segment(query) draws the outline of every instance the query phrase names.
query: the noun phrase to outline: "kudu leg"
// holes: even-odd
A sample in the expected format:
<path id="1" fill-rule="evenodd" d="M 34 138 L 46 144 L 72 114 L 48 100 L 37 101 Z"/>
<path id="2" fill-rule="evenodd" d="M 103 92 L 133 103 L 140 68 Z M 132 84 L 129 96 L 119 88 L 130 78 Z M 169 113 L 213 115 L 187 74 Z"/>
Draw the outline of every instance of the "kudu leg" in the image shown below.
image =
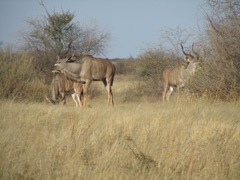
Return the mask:
<path id="1" fill-rule="evenodd" d="M 91 83 L 91 81 L 86 81 L 86 82 L 83 87 L 83 106 L 87 106 L 88 105 L 88 101 L 87 92 L 89 87 Z"/>
<path id="2" fill-rule="evenodd" d="M 162 95 L 162 99 L 164 103 L 165 101 L 165 100 L 167 88 L 164 88 Z"/>
<path id="3" fill-rule="evenodd" d="M 111 80 L 106 79 L 102 80 L 102 81 L 108 93 L 108 105 L 113 105 L 113 96 L 111 87 L 112 86 L 108 83 L 112 81 L 109 81 Z"/>
<path id="4" fill-rule="evenodd" d="M 173 87 L 170 86 L 169 89 L 166 94 L 166 101 L 169 102 L 169 98 L 173 91 Z"/>
<path id="5" fill-rule="evenodd" d="M 112 105 L 114 105 L 113 99 L 113 95 L 111 87 L 111 86 L 110 82 L 111 84 L 111 79 L 107 79 L 102 81 L 108 93 L 108 105 L 114 106 Z"/>
<path id="6" fill-rule="evenodd" d="M 83 104 L 82 103 L 81 97 L 83 89 L 82 84 L 78 83 L 75 83 L 73 84 L 75 93 L 74 92 L 75 96 L 75 100 L 74 100 L 76 104 L 76 107 L 82 107 Z"/>
<path id="7" fill-rule="evenodd" d="M 80 96 L 78 93 L 77 95 L 78 107 L 82 107 L 81 97 L 81 93 Z"/>
<path id="8" fill-rule="evenodd" d="M 73 100 L 74 100 L 76 107 L 78 107 L 77 96 L 77 95 L 78 94 L 74 93 L 71 95 Z"/>
<path id="9" fill-rule="evenodd" d="M 163 88 L 162 97 L 162 101 L 165 102 L 166 98 L 166 96 L 167 90 L 169 86 L 168 85 L 168 80 L 163 77 Z"/>
<path id="10" fill-rule="evenodd" d="M 109 86 L 108 95 L 108 105 L 112 105 L 113 106 L 114 105 L 113 98 L 112 90 L 110 85 L 107 86 Z"/>
<path id="11" fill-rule="evenodd" d="M 167 97 L 168 87 L 169 89 L 168 83 L 164 83 L 163 88 L 162 99 L 164 103 L 167 99 L 167 98 L 166 95 Z"/>
<path id="12" fill-rule="evenodd" d="M 87 89 L 84 84 L 83 95 L 83 106 L 87 106 Z"/>
<path id="13" fill-rule="evenodd" d="M 65 92 L 62 92 L 60 93 L 62 98 L 61 104 L 62 102 L 62 105 L 66 105 L 66 99 Z"/>

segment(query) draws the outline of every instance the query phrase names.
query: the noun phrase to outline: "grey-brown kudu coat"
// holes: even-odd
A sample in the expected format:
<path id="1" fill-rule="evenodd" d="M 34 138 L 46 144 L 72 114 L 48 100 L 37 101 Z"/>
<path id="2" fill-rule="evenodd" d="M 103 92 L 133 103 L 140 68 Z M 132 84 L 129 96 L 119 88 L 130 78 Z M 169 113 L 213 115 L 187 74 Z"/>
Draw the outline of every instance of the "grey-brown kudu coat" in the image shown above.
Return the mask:
<path id="1" fill-rule="evenodd" d="M 78 58 L 77 58 L 73 55 L 67 58 L 57 60 L 56 64 L 54 69 L 60 71 L 65 74 L 68 78 L 73 80 L 79 82 L 83 83 L 83 105 L 86 106 L 87 104 L 87 93 L 88 89 L 92 82 L 93 81 L 102 81 L 104 85 L 108 92 L 108 102 L 109 106 L 114 104 L 113 99 L 113 95 L 111 87 L 112 87 L 115 74 L 115 66 L 108 59 L 98 58 L 94 58 L 93 56 L 89 55 L 83 55 L 82 57 Z"/>
<path id="2" fill-rule="evenodd" d="M 184 60 L 182 64 L 180 66 L 176 67 L 167 67 L 163 72 L 163 91 L 162 95 L 163 103 L 165 100 L 168 101 L 171 94 L 173 91 L 173 87 L 176 87 L 177 89 L 178 95 L 179 93 L 179 89 L 185 86 L 186 82 L 191 78 L 199 67 L 199 62 L 196 61 L 199 60 L 200 56 L 195 52 L 192 44 L 192 50 L 196 56 L 195 58 L 192 54 L 187 54 L 184 50 L 182 44 L 181 45 L 182 51 L 184 55 Z"/>

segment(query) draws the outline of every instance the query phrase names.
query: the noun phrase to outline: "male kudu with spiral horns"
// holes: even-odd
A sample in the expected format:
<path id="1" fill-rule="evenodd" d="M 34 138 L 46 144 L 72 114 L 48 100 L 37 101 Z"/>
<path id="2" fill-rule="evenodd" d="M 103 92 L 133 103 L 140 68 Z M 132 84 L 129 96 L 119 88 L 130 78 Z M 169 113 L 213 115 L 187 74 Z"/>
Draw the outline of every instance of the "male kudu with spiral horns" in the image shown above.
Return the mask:
<path id="1" fill-rule="evenodd" d="M 174 67 L 167 67 L 163 72 L 163 77 L 162 75 L 163 81 L 163 91 L 162 96 L 163 102 L 167 101 L 168 103 L 169 99 L 169 98 L 173 91 L 173 87 L 176 87 L 177 89 L 178 95 L 179 93 L 179 89 L 184 87 L 186 83 L 194 74 L 199 67 L 199 63 L 198 61 L 200 58 L 199 54 L 195 51 L 194 50 L 194 43 L 192 46 L 192 50 L 195 55 L 195 57 L 191 54 L 189 54 L 185 52 L 182 44 L 181 43 L 181 48 L 184 55 L 184 59 L 182 64 L 180 66 Z"/>

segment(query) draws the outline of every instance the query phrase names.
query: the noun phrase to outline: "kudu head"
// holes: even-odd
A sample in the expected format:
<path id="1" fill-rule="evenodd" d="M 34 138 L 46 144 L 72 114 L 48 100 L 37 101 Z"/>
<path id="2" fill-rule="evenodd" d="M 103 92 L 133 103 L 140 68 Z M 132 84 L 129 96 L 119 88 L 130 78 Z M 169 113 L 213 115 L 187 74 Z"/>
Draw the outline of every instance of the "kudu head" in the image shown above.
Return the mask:
<path id="1" fill-rule="evenodd" d="M 190 74 L 194 74 L 196 71 L 196 70 L 200 68 L 199 63 L 200 57 L 198 53 L 194 50 L 194 44 L 192 44 L 192 51 L 195 55 L 194 57 L 192 54 L 188 53 L 185 52 L 182 44 L 180 44 L 181 46 L 182 51 L 184 55 L 184 61 L 188 64 L 185 66 L 186 70 L 188 70 Z"/>
<path id="2" fill-rule="evenodd" d="M 182 44 L 180 44 L 181 46 L 182 51 L 184 55 L 184 61 L 188 63 L 193 60 L 191 59 L 194 59 L 194 56 L 191 54 L 189 54 L 185 52 Z"/>
<path id="3" fill-rule="evenodd" d="M 73 55 L 69 56 L 65 58 L 61 58 L 58 56 L 56 61 L 54 65 L 54 69 L 51 71 L 54 73 L 61 72 L 62 69 L 64 64 L 69 62 L 73 62 L 75 60 L 72 60 Z"/>
<path id="4" fill-rule="evenodd" d="M 80 81 L 80 75 L 79 77 L 81 71 L 82 65 L 82 63 L 78 61 L 78 59 L 73 53 L 72 55 L 67 57 L 68 58 L 57 59 L 56 64 L 55 62 L 54 68 L 52 72 L 54 72 L 58 71 L 62 73 L 68 78 L 76 81 Z"/>

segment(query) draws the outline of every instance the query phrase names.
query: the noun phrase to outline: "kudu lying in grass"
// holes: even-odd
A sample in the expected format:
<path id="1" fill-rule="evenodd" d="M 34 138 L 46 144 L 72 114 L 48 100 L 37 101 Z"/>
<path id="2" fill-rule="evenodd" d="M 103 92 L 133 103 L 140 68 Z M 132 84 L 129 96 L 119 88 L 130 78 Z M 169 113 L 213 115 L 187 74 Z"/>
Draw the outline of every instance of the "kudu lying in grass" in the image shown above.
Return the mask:
<path id="1" fill-rule="evenodd" d="M 192 50 L 196 56 L 195 58 L 192 54 L 187 54 L 184 50 L 182 45 L 181 43 L 181 48 L 184 55 L 184 60 L 180 66 L 176 67 L 167 67 L 163 72 L 163 89 L 162 98 L 164 103 L 165 99 L 168 103 L 170 95 L 173 91 L 173 87 L 176 87 L 177 89 L 178 95 L 179 97 L 179 89 L 185 86 L 186 82 L 191 78 L 199 67 L 199 62 L 196 61 L 199 60 L 200 57 L 197 52 L 194 51 L 193 44 L 192 46 Z"/>
<path id="2" fill-rule="evenodd" d="M 83 83 L 83 105 L 87 107 L 87 93 L 88 89 L 93 81 L 102 81 L 104 85 L 108 92 L 108 102 L 109 106 L 114 104 L 113 99 L 113 95 L 111 87 L 112 87 L 115 74 L 115 66 L 108 59 L 96 58 L 90 55 L 84 55 L 81 57 L 77 57 L 73 55 L 67 58 L 57 60 L 56 64 L 55 65 L 55 70 L 61 71 L 63 73 L 70 79 L 79 82 Z"/>
<path id="3" fill-rule="evenodd" d="M 46 96 L 47 101 L 51 102 L 53 104 L 60 104 L 58 103 L 66 104 L 66 95 L 71 94 L 74 101 L 76 105 L 76 107 L 82 106 L 81 95 L 82 97 L 82 83 L 80 82 L 76 82 L 69 79 L 62 73 L 58 71 L 53 71 L 53 79 L 51 85 L 51 97 Z"/>

